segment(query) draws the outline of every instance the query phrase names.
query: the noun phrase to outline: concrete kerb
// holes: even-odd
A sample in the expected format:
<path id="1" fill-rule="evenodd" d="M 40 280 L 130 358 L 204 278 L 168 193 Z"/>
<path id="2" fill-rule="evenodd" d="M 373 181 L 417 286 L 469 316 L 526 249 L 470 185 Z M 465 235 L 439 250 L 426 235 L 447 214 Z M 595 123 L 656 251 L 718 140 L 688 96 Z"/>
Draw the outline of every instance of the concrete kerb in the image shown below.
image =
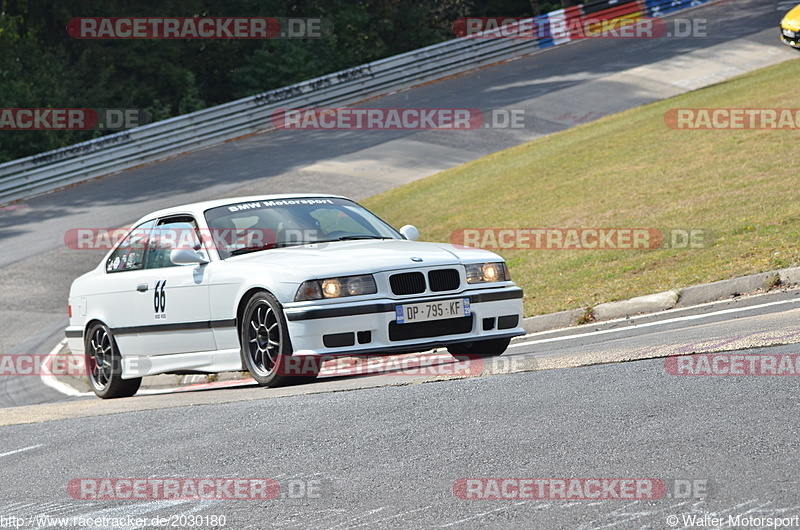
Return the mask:
<path id="1" fill-rule="evenodd" d="M 522 326 L 527 333 L 532 333 L 568 327 L 577 324 L 579 318 L 586 313 L 584 309 L 576 309 L 561 312 L 531 317 L 523 319 Z"/>
<path id="2" fill-rule="evenodd" d="M 593 313 L 596 320 L 607 320 L 619 318 L 624 318 L 633 315 L 645 313 L 652 313 L 674 308 L 678 302 L 680 295 L 679 290 L 672 290 L 633 298 L 626 300 L 600 304 L 593 308 Z"/>
<path id="3" fill-rule="evenodd" d="M 769 280 L 780 273 L 777 271 L 768 272 L 715 282 L 707 284 L 688 287 L 681 290 L 681 295 L 676 307 L 687 307 L 717 300 L 742 294 L 755 292 L 759 290 L 766 290 L 769 284 Z"/>
<path id="4" fill-rule="evenodd" d="M 624 300 L 599 304 L 591 308 L 595 320 L 600 321 L 631 317 L 638 315 L 654 313 L 674 308 L 683 308 L 747 294 L 752 294 L 790 285 L 800 285 L 800 266 L 751 275 L 647 295 Z M 531 317 L 523 319 L 522 326 L 528 334 L 577 325 L 579 319 L 586 315 L 588 309 L 577 309 L 550 314 Z"/>

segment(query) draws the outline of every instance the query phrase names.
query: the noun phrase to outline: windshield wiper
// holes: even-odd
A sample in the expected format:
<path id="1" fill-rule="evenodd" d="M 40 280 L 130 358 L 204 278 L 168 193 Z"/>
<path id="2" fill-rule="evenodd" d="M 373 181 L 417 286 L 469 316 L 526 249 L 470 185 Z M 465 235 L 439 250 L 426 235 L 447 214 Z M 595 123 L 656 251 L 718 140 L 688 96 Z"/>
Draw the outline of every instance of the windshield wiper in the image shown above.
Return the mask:
<path id="1" fill-rule="evenodd" d="M 231 256 L 241 255 L 249 253 L 254 252 L 266 250 L 274 247 L 270 246 L 260 246 L 258 247 L 247 247 L 236 249 L 229 252 Z"/>
<path id="2" fill-rule="evenodd" d="M 343 241 L 352 240 L 362 240 L 373 239 L 377 240 L 394 239 L 390 237 L 387 237 L 371 235 L 349 235 L 343 236 L 332 240 L 320 241 L 316 241 L 319 242 Z"/>
<path id="3" fill-rule="evenodd" d="M 258 251 L 274 249 L 275 248 L 283 248 L 293 246 L 298 246 L 316 243 L 316 241 L 287 241 L 285 242 L 278 242 L 274 244 L 251 247 L 247 247 L 236 249 L 230 252 L 230 256 L 240 255 Z"/>

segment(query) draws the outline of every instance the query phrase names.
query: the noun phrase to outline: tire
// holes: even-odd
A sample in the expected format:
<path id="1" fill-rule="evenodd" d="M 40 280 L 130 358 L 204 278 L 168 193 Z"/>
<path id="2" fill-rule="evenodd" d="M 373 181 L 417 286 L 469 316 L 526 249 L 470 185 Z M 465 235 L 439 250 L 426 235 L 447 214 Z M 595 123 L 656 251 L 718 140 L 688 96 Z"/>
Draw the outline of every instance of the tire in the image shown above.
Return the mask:
<path id="1" fill-rule="evenodd" d="M 245 307 L 239 332 L 243 365 L 261 386 L 274 387 L 297 384 L 315 380 L 319 370 L 319 365 L 304 366 L 302 375 L 290 374 L 291 370 L 287 368 L 287 358 L 291 358 L 292 348 L 285 317 L 280 304 L 274 296 L 266 292 L 259 292 L 252 296 Z"/>
<path id="2" fill-rule="evenodd" d="M 496 339 L 487 339 L 464 343 L 453 344 L 446 347 L 448 352 L 455 357 L 479 358 L 499 356 L 504 353 L 510 343 L 511 338 L 500 338 Z"/>
<path id="3" fill-rule="evenodd" d="M 90 328 L 85 340 L 85 358 L 88 377 L 91 388 L 97 396 L 103 399 L 109 399 L 133 396 L 138 390 L 141 384 L 142 378 L 122 379 L 122 360 L 115 340 L 111 331 L 106 325 L 98 323 Z"/>

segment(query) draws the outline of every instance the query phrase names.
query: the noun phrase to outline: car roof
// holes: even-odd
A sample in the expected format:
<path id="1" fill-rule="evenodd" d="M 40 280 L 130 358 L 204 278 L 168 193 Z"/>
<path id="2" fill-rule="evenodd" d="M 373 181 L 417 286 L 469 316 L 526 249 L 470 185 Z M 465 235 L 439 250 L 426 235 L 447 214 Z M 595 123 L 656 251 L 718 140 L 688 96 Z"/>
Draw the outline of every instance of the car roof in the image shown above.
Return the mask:
<path id="1" fill-rule="evenodd" d="M 225 198 L 198 202 L 180 205 L 156 211 L 150 213 L 141 218 L 141 220 L 150 219 L 156 217 L 163 217 L 176 214 L 188 213 L 190 212 L 198 216 L 207 210 L 212 208 L 234 204 L 241 203 L 272 200 L 293 199 L 322 198 L 335 198 L 348 199 L 345 197 L 336 195 L 317 193 L 306 193 L 302 194 L 273 194 Z"/>

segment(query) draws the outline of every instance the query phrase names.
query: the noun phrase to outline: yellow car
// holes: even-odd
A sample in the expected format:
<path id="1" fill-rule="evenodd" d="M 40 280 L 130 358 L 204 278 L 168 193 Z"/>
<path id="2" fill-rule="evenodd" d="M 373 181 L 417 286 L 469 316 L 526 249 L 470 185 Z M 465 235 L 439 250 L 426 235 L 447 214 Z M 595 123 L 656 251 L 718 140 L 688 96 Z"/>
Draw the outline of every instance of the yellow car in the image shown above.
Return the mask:
<path id="1" fill-rule="evenodd" d="M 796 49 L 800 49 L 800 5 L 793 8 L 785 15 L 780 24 L 781 32 L 781 39 L 783 43 L 793 47 Z"/>

